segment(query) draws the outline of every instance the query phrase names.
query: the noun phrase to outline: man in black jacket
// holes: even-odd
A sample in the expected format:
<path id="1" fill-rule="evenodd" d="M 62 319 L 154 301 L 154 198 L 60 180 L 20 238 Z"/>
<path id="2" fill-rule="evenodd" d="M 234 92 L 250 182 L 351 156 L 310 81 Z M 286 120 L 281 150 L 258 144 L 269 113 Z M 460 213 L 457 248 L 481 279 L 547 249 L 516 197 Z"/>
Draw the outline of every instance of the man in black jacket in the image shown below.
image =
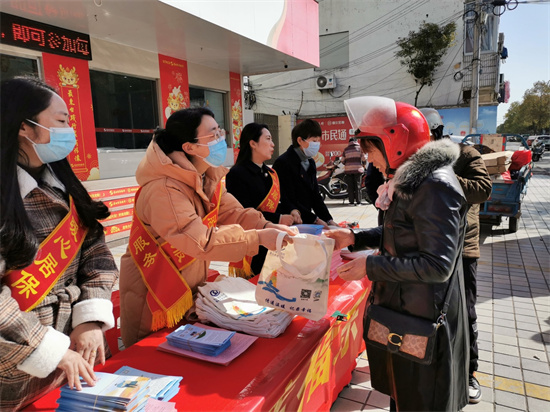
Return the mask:
<path id="1" fill-rule="evenodd" d="M 479 403 L 482 397 L 481 388 L 475 376 L 478 366 L 479 352 L 477 342 L 478 333 L 477 324 L 477 315 L 475 307 L 477 299 L 477 264 L 480 256 L 479 239 L 480 226 L 479 221 L 480 204 L 489 198 L 492 188 L 492 182 L 480 153 L 473 147 L 460 143 L 460 155 L 453 168 L 468 203 L 467 226 L 462 254 L 462 258 L 465 287 L 470 342 L 469 379 L 469 403 Z M 445 138 L 443 131 L 444 126 L 438 111 L 432 108 L 419 109 L 427 119 L 432 135 L 432 140 L 439 140 Z"/>
<path id="2" fill-rule="evenodd" d="M 319 150 L 322 131 L 319 123 L 311 119 L 307 119 L 295 126 L 292 131 L 292 145 L 275 162 L 273 166 L 279 176 L 281 191 L 281 213 L 289 213 L 294 210 L 298 210 L 301 217 L 302 223 L 322 225 L 326 227 L 330 225 L 337 225 L 330 214 L 319 192 L 316 174 L 316 167 L 313 158 Z"/>

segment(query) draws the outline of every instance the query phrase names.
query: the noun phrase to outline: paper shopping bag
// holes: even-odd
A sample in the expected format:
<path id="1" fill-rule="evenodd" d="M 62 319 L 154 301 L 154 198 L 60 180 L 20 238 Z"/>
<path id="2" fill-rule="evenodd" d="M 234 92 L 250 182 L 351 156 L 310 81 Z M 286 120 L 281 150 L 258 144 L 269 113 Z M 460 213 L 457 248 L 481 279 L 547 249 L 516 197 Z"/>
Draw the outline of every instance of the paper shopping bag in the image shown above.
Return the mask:
<path id="1" fill-rule="evenodd" d="M 333 239 L 306 234 L 302 234 L 292 237 L 293 242 L 282 248 L 282 242 L 285 234 L 281 233 L 277 239 L 277 251 L 269 251 L 265 260 L 256 289 L 256 300 L 259 305 L 271 307 L 314 320 L 320 320 L 326 313 L 327 309 L 331 260 L 335 242 Z"/>

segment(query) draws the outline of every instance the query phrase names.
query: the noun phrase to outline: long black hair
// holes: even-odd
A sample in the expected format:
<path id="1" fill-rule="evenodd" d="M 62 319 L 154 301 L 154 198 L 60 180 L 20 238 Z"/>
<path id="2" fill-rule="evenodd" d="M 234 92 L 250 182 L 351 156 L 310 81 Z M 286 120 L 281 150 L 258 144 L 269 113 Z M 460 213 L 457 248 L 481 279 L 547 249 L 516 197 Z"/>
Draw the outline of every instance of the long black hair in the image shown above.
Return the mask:
<path id="1" fill-rule="evenodd" d="M 6 262 L 6 270 L 23 268 L 29 265 L 35 257 L 39 244 L 25 209 L 17 176 L 17 164 L 19 156 L 24 154 L 19 146 L 19 131 L 21 124 L 25 122 L 32 127 L 26 119 L 36 121 L 37 115 L 49 107 L 55 92 L 50 86 L 35 78 L 29 77 L 18 77 L 1 82 L 1 86 L 0 174 L 0 254 Z M 84 187 L 72 170 L 66 158 L 49 164 L 56 178 L 65 186 L 66 192 L 73 197 L 78 214 L 83 225 L 90 229 L 96 234 L 104 229 L 97 219 L 105 219 L 110 213 L 106 205 L 100 201 L 93 201 Z"/>
<path id="2" fill-rule="evenodd" d="M 266 124 L 253 123 L 249 123 L 243 128 L 240 139 L 238 156 L 236 160 L 235 164 L 240 164 L 247 160 L 252 160 L 252 149 L 250 145 L 250 141 L 258 142 L 261 136 L 264 129 L 270 130 Z"/>
<path id="3" fill-rule="evenodd" d="M 189 108 L 176 111 L 168 118 L 164 129 L 159 128 L 155 131 L 154 140 L 159 146 L 163 152 L 167 155 L 173 152 L 183 152 L 182 145 L 187 142 L 195 143 L 197 136 L 197 130 L 202 121 L 202 117 L 206 115 L 214 118 L 213 112 L 206 108 Z"/>

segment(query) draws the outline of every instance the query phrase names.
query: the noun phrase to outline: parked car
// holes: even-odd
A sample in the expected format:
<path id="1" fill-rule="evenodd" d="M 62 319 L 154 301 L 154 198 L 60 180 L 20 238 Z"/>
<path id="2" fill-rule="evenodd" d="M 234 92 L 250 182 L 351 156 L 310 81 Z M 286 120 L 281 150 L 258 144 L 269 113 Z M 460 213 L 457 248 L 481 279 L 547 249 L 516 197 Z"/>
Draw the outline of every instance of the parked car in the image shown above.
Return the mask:
<path id="1" fill-rule="evenodd" d="M 537 136 L 530 136 L 527 138 L 526 139 L 528 146 L 532 146 L 533 141 L 535 140 Z"/>

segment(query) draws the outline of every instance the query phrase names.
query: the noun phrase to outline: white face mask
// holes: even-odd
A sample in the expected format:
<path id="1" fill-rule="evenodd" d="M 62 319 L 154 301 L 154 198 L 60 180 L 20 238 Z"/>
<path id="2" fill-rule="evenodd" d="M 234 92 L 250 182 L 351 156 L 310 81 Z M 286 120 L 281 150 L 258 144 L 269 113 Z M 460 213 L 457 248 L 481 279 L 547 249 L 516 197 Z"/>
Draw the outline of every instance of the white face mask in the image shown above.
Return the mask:
<path id="1" fill-rule="evenodd" d="M 318 152 L 320 148 L 320 142 L 310 141 L 309 140 L 309 145 L 308 147 L 303 149 L 303 151 L 306 156 L 311 158 L 315 156 Z"/>
<path id="2" fill-rule="evenodd" d="M 27 121 L 45 129 L 50 132 L 50 143 L 41 144 L 33 142 L 32 140 L 25 136 L 32 144 L 36 154 L 42 163 L 50 163 L 64 159 L 72 152 L 76 144 L 76 138 L 74 130 L 72 127 L 62 128 L 48 128 L 37 123 L 29 119 L 26 119 Z"/>

